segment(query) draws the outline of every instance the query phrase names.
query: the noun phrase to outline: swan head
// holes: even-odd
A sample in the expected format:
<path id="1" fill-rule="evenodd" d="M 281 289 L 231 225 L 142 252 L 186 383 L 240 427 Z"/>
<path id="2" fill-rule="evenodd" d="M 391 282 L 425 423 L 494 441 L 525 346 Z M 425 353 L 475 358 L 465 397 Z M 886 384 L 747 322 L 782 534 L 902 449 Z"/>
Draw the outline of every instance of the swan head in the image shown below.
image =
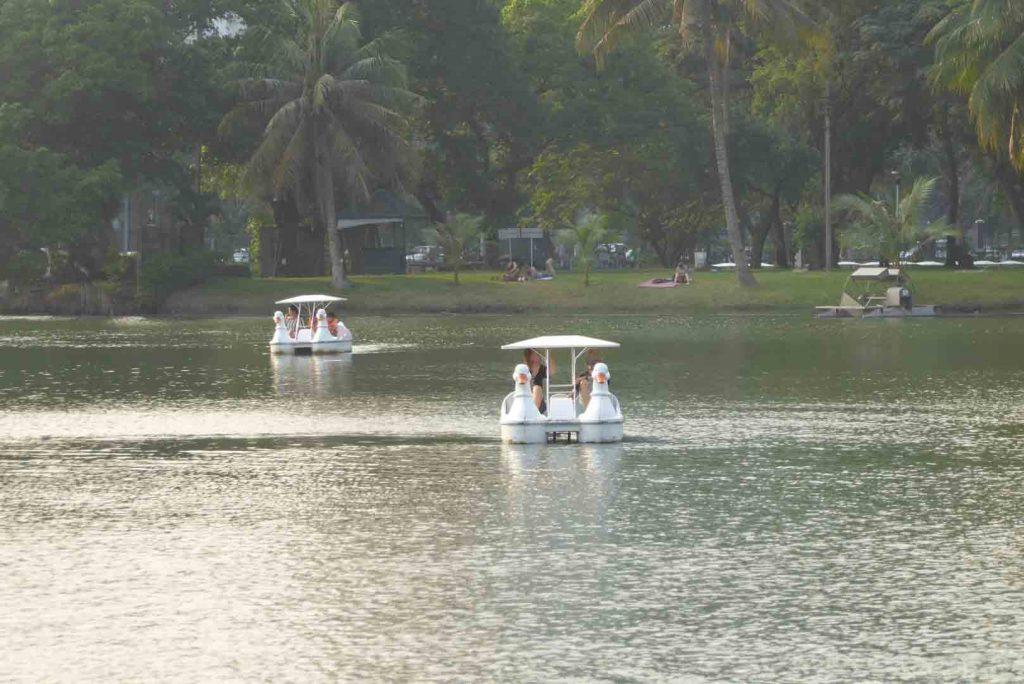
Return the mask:
<path id="1" fill-rule="evenodd" d="M 610 378 L 610 374 L 607 364 L 600 362 L 595 364 L 591 375 L 595 382 L 599 384 L 606 384 Z"/>
<path id="2" fill-rule="evenodd" d="M 529 369 L 526 364 L 519 364 L 514 368 L 513 379 L 517 385 L 528 385 L 530 381 L 531 377 Z"/>

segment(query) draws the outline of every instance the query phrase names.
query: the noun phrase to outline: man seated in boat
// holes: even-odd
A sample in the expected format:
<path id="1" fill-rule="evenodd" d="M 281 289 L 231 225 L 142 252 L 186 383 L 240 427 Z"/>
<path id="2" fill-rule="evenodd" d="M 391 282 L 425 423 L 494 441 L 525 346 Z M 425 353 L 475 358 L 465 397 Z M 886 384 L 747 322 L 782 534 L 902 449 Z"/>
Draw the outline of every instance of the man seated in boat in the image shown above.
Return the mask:
<path id="1" fill-rule="evenodd" d="M 339 320 L 336 314 L 332 311 L 328 311 L 326 314 L 326 319 L 328 327 L 328 331 L 333 337 L 338 337 L 338 328 Z"/>

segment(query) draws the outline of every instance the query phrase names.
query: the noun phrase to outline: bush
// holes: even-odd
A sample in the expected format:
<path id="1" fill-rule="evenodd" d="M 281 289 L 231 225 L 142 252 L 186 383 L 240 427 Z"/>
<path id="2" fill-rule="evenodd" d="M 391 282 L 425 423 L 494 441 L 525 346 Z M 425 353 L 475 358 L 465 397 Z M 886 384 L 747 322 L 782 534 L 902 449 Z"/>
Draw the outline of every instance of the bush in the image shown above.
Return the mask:
<path id="1" fill-rule="evenodd" d="M 210 275 L 215 275 L 218 267 L 218 257 L 211 252 L 200 250 L 181 255 L 171 254 L 161 254 L 150 256 L 143 256 L 141 279 L 140 305 L 154 310 L 174 292 L 204 282 Z"/>
<path id="2" fill-rule="evenodd" d="M 45 254 L 37 249 L 32 251 L 21 251 L 12 256 L 4 266 L 2 270 L 2 277 L 9 281 L 10 285 L 16 289 L 41 283 L 45 277 L 47 266 L 47 258 Z"/>
<path id="3" fill-rule="evenodd" d="M 238 263 L 218 263 L 216 270 L 216 275 L 224 277 L 251 277 L 251 273 L 250 264 Z"/>
<path id="4" fill-rule="evenodd" d="M 137 259 L 134 254 L 128 255 L 112 252 L 108 257 L 103 268 L 107 281 L 120 286 L 134 285 L 136 276 L 136 267 Z"/>

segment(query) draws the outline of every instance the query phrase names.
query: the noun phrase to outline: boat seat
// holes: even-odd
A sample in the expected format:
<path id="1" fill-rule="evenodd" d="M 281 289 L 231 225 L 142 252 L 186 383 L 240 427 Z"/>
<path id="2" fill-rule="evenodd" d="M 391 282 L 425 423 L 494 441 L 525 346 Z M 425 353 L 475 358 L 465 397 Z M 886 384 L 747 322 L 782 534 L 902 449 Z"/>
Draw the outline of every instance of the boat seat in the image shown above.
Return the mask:
<path id="1" fill-rule="evenodd" d="M 552 421 L 575 421 L 577 417 L 574 403 L 571 397 L 551 397 L 548 409 L 548 419 Z"/>
<path id="2" fill-rule="evenodd" d="M 297 343 L 298 342 L 311 342 L 313 337 L 309 328 L 303 328 L 299 329 L 295 339 Z"/>

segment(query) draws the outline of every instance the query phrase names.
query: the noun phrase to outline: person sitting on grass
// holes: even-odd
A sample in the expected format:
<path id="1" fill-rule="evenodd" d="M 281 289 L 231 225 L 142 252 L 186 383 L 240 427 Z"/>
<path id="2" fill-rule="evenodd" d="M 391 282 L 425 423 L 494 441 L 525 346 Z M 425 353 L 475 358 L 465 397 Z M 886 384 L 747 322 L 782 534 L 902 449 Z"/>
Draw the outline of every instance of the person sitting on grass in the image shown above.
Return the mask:
<path id="1" fill-rule="evenodd" d="M 673 280 L 676 284 L 690 284 L 692 281 L 692 277 L 690 274 L 689 269 L 681 259 L 675 269 Z"/>
<path id="2" fill-rule="evenodd" d="M 502 278 L 505 282 L 514 282 L 519 280 L 519 265 L 512 259 L 510 259 Z"/>

